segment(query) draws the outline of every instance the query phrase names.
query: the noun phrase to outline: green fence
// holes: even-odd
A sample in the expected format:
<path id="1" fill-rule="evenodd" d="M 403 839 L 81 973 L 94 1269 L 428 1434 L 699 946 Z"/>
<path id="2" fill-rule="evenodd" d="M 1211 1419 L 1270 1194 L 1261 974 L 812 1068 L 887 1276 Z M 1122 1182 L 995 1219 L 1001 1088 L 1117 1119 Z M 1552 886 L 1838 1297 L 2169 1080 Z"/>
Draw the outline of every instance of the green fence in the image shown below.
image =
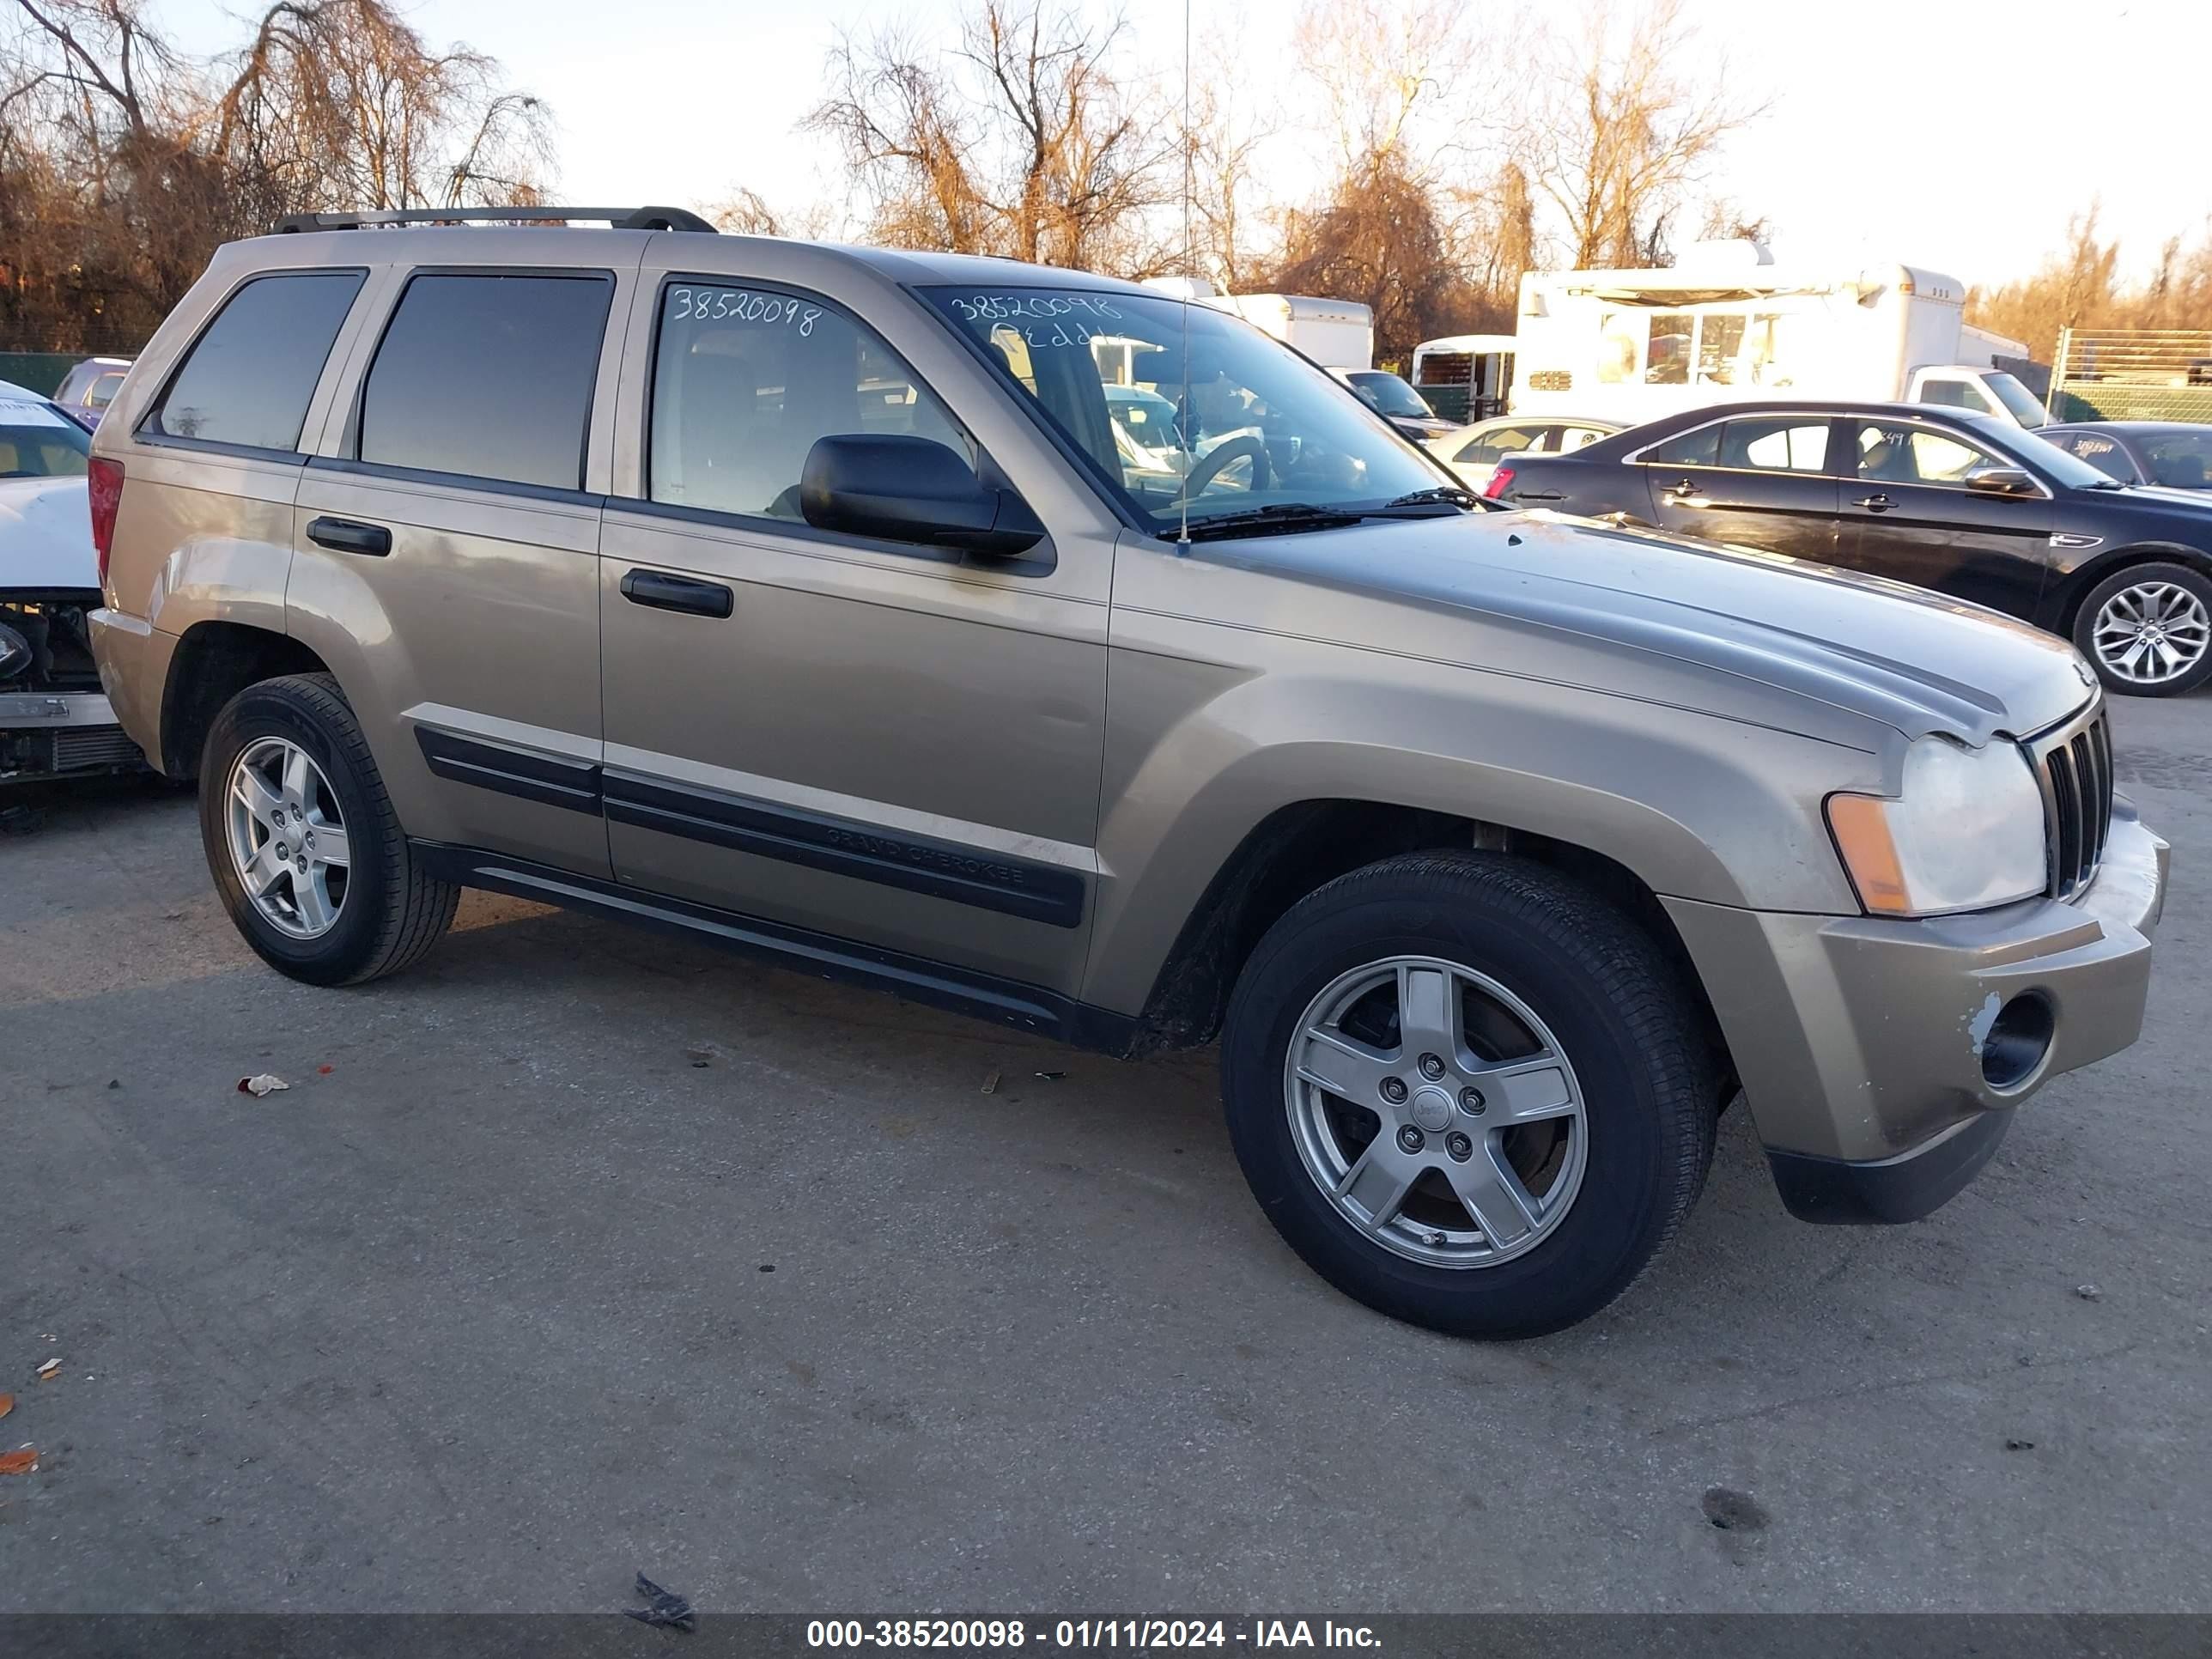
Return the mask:
<path id="1" fill-rule="evenodd" d="M 2063 421 L 2117 420 L 2164 421 L 2212 424 L 2212 386 L 2159 386 L 2093 381 L 2072 383 L 2055 392 L 2051 406 L 2054 418 Z"/>
<path id="2" fill-rule="evenodd" d="M 82 360 L 84 354 L 46 352 L 0 352 L 0 379 L 44 396 L 52 396 L 70 368 Z"/>

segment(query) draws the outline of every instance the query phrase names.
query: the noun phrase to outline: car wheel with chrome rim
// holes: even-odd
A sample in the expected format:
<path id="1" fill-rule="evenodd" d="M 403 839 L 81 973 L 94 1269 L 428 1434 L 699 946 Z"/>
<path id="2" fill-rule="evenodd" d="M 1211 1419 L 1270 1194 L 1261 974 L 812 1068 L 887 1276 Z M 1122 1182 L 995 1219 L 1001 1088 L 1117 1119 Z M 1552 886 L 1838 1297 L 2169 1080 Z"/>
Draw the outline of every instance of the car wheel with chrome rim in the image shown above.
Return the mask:
<path id="1" fill-rule="evenodd" d="M 1388 860 L 1331 883 L 1290 909 L 1256 948 L 1233 997 L 1222 1047 L 1224 1099 L 1238 1160 L 1269 1218 L 1307 1261 L 1340 1289 L 1392 1316 L 1459 1335 L 1533 1335 L 1586 1318 L 1625 1290 L 1686 1214 L 1710 1164 L 1717 1099 L 1702 1025 L 1680 975 L 1649 933 L 1612 902 L 1557 871 L 1494 853 L 1439 852 Z"/>
<path id="2" fill-rule="evenodd" d="M 2076 614 L 2075 641 L 2106 687 L 2118 693 L 2140 696 L 2173 696 L 2193 689 L 2212 676 L 2212 580 L 2191 568 L 2166 562 L 2130 566 L 2104 579 L 2084 597 Z"/>

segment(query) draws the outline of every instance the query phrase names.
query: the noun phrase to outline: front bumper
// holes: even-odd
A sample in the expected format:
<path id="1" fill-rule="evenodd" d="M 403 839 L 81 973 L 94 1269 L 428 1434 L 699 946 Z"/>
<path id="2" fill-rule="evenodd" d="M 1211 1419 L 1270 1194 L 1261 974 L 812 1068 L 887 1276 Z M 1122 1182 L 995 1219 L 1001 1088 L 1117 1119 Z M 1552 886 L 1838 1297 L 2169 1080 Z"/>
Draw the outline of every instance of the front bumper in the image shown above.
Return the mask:
<path id="1" fill-rule="evenodd" d="M 143 764 L 139 749 L 121 729 L 108 697 L 97 692 L 0 691 L 0 782 L 19 782 L 44 778 L 106 773 Z"/>
<path id="2" fill-rule="evenodd" d="M 2071 902 L 2038 898 L 1977 915 L 1909 921 L 1753 912 L 1683 900 L 1664 900 L 1711 998 L 1785 1204 L 1807 1220 L 1904 1221 L 1928 1213 L 1966 1185 L 1995 1150 L 2014 1109 L 2051 1078 L 2125 1048 L 2139 1036 L 2148 985 L 2152 933 L 2162 908 L 2170 850 L 2121 799 L 2097 879 Z M 2050 1027 L 2040 1053 L 2014 1076 L 1995 1062 L 1993 1027 L 2020 1000 Z"/>

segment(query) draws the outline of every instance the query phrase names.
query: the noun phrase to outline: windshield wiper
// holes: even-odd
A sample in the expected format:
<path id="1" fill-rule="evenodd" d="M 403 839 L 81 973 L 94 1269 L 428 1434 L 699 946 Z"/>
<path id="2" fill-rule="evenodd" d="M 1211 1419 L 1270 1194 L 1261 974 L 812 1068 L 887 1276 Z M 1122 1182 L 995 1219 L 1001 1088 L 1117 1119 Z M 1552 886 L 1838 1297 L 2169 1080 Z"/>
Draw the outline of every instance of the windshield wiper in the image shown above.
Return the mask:
<path id="1" fill-rule="evenodd" d="M 1391 500 L 1370 514 L 1387 514 L 1394 509 L 1440 504 L 1479 510 L 1488 505 L 1476 493 L 1460 486 L 1444 485 L 1414 490 Z"/>
<path id="2" fill-rule="evenodd" d="M 1190 538 L 1194 541 L 1215 536 L 1344 527 L 1356 524 L 1368 514 L 1361 511 L 1330 508 L 1304 502 L 1273 503 L 1245 510 L 1193 520 L 1188 527 Z M 1169 540 L 1177 539 L 1179 529 L 1172 526 L 1156 532 Z"/>

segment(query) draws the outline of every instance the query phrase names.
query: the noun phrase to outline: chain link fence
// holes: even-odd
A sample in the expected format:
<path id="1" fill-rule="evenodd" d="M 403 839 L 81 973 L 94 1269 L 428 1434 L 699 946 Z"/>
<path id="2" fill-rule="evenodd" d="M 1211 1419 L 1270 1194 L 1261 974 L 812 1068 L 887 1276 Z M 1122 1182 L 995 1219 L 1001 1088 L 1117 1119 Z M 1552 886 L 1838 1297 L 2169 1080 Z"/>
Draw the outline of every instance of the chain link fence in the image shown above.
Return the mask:
<path id="1" fill-rule="evenodd" d="M 2057 420 L 2151 420 L 2212 424 L 2212 330 L 2061 330 L 2048 406 Z"/>

